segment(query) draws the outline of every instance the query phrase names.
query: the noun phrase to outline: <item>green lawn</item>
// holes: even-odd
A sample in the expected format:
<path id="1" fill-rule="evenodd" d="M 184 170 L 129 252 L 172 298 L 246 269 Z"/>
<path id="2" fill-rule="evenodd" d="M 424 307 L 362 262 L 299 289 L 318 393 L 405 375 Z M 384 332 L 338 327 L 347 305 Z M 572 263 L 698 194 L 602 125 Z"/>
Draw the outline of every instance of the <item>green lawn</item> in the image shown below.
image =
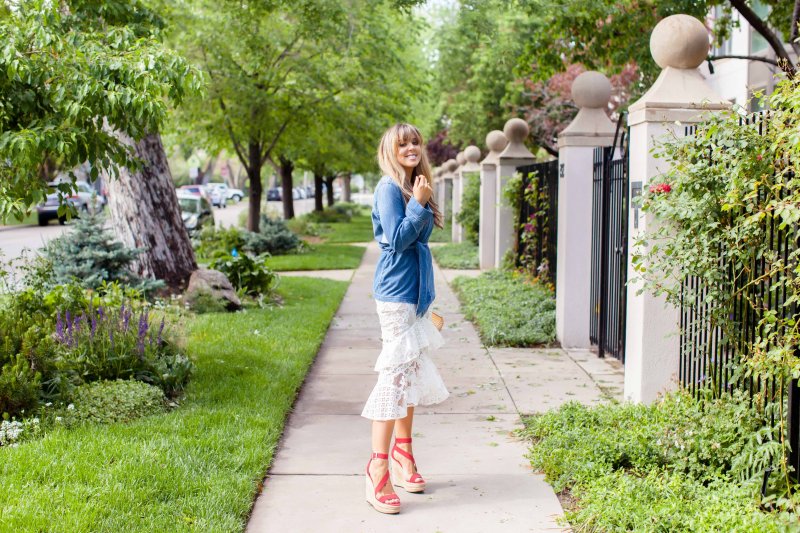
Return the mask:
<path id="1" fill-rule="evenodd" d="M 269 258 L 266 263 L 270 269 L 278 271 L 307 270 L 353 269 L 358 267 L 365 251 L 364 247 L 345 244 L 314 244 L 311 251 L 300 254 L 277 255 Z"/>
<path id="2" fill-rule="evenodd" d="M 442 229 L 435 227 L 428 242 L 444 242 L 448 243 L 452 241 L 451 226 L 451 218 L 449 215 L 444 222 L 444 228 Z"/>
<path id="3" fill-rule="evenodd" d="M 351 222 L 323 223 L 319 237 L 324 239 L 327 243 L 345 243 L 368 242 L 374 239 L 371 217 L 370 215 L 358 215 L 352 217 Z"/>
<path id="4" fill-rule="evenodd" d="M 4 220 L 0 218 L 0 225 L 14 226 L 21 225 L 38 225 L 38 216 L 36 210 L 34 210 L 27 216 L 20 220 L 13 218 L 9 218 Z"/>
<path id="5" fill-rule="evenodd" d="M 129 423 L 55 430 L 44 438 L 0 451 L 0 531 L 86 532 L 90 531 L 242 531 L 283 429 L 285 418 L 347 287 L 347 283 L 305 278 L 285 278 L 279 291 L 286 301 L 282 307 L 231 314 L 207 314 L 191 319 L 186 331 L 188 352 L 196 364 L 196 371 L 180 408 L 170 413 L 148 417 Z"/>
<path id="6" fill-rule="evenodd" d="M 463 242 L 461 243 L 450 243 L 430 248 L 432 253 L 437 262 L 442 268 L 455 269 L 479 269 L 478 246 L 468 242 Z"/>

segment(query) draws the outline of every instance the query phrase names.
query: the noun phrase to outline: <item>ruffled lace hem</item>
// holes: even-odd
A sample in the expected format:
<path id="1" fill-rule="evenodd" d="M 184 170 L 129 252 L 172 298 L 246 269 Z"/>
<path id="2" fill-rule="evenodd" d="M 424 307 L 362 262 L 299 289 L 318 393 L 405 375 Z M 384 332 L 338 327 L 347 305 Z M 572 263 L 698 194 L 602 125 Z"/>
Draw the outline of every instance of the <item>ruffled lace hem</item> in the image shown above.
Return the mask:
<path id="1" fill-rule="evenodd" d="M 429 313 L 422 317 L 418 317 L 410 324 L 405 323 L 395 325 L 395 335 L 388 339 L 387 328 L 383 328 L 384 334 L 383 345 L 374 367 L 375 372 L 385 369 L 392 369 L 407 363 L 444 345 L 444 340 L 441 334 L 431 322 Z"/>
<path id="2" fill-rule="evenodd" d="M 391 369 L 384 369 L 379 374 L 378 381 L 371 394 L 360 416 L 373 420 L 393 420 L 406 417 L 408 407 L 432 405 L 440 403 L 449 397 L 449 393 L 435 365 L 430 358 L 423 354 L 412 361 Z"/>

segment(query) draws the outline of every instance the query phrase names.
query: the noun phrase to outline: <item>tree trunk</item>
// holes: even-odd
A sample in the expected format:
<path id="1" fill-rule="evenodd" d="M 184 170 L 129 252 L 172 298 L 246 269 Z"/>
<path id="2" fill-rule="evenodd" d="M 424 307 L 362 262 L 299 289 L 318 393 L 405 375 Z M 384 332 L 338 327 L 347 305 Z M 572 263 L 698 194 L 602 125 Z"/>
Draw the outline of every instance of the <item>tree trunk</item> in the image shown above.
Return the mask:
<path id="1" fill-rule="evenodd" d="M 323 211 L 323 183 L 324 177 L 315 171 L 314 176 L 314 185 L 315 194 L 314 196 L 315 204 L 314 211 Z"/>
<path id="2" fill-rule="evenodd" d="M 121 168 L 116 179 L 108 179 L 109 204 L 114 232 L 126 246 L 144 249 L 132 266 L 139 276 L 164 280 L 169 288 L 176 291 L 184 289 L 192 272 L 197 269 L 194 253 L 182 219 L 166 155 L 159 134 L 155 133 L 146 136 L 134 146 L 135 156 L 143 162 L 138 171 L 132 172 L 126 168 Z M 133 141 L 118 134 L 127 143 L 133 145 Z"/>
<path id="3" fill-rule="evenodd" d="M 333 183 L 336 177 L 337 176 L 333 175 L 325 178 L 325 182 L 327 187 L 327 204 L 330 208 L 334 203 Z"/>
<path id="4" fill-rule="evenodd" d="M 284 215 L 284 219 L 287 220 L 294 218 L 294 211 L 292 191 L 293 180 L 292 175 L 294 165 L 292 161 L 281 156 L 279 159 L 280 163 L 280 174 L 282 190 L 282 199 Z"/>
<path id="5" fill-rule="evenodd" d="M 352 174 L 349 172 L 343 176 L 343 189 L 342 198 L 344 202 L 351 202 L 351 184 Z"/>
<path id="6" fill-rule="evenodd" d="M 216 166 L 216 163 L 219 157 L 219 153 L 210 157 L 205 169 L 202 172 L 200 177 L 201 179 L 201 184 L 206 184 L 210 182 L 213 177 L 214 170 Z"/>
<path id="7" fill-rule="evenodd" d="M 261 173 L 262 160 L 261 159 L 261 147 L 259 142 L 251 141 L 248 145 L 248 159 L 247 172 L 250 183 L 249 205 L 247 223 L 247 229 L 254 232 L 258 232 L 260 224 L 260 212 L 262 192 Z"/>

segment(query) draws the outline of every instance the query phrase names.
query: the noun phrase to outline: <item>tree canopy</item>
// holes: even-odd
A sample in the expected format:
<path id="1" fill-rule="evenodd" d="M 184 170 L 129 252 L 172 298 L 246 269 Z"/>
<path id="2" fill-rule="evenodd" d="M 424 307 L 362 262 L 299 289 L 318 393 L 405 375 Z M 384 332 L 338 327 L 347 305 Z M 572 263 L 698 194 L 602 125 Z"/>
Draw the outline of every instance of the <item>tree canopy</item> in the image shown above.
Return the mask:
<path id="1" fill-rule="evenodd" d="M 47 181 L 38 174 L 43 161 L 53 157 L 61 168 L 68 170 L 88 161 L 95 177 L 102 171 L 113 172 L 118 166 L 135 164 L 130 157 L 130 149 L 112 133 L 116 130 L 136 139 L 158 129 L 166 120 L 169 102 L 179 102 L 190 92 L 198 87 L 198 79 L 190 65 L 176 53 L 163 45 L 159 38 L 161 18 L 137 1 L 66 0 L 61 2 L 30 0 L 0 5 L 0 33 L 5 37 L 0 49 L 0 218 L 20 217 L 47 193 Z"/>

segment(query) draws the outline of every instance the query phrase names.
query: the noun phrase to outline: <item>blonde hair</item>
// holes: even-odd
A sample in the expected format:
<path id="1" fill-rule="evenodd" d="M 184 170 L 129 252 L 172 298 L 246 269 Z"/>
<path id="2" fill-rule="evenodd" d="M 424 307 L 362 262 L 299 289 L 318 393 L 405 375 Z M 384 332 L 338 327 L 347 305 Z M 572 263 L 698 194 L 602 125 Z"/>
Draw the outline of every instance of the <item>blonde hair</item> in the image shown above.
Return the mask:
<path id="1" fill-rule="evenodd" d="M 399 123 L 387 129 L 380 140 L 377 157 L 380 169 L 386 175 L 392 178 L 401 190 L 406 204 L 413 194 L 413 182 L 406 179 L 406 171 L 399 163 L 397 155 L 400 142 L 410 142 L 416 137 L 420 145 L 420 159 L 411 176 L 424 175 L 432 186 L 433 178 L 422 135 L 414 125 Z M 443 218 L 440 210 L 432 195 L 428 203 L 434 215 L 434 223 L 438 228 L 443 228 Z"/>

